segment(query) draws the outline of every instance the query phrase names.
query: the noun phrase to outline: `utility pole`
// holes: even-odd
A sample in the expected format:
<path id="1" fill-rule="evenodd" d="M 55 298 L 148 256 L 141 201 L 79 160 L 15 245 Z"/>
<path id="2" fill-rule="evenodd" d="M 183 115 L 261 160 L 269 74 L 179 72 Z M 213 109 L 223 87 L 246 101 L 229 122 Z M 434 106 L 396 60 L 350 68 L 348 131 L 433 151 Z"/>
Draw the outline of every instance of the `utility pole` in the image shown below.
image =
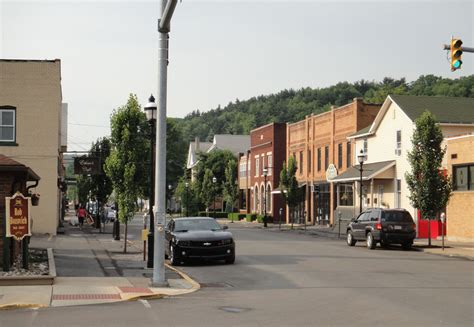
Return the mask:
<path id="1" fill-rule="evenodd" d="M 165 278 L 164 256 L 165 236 L 164 230 L 166 222 L 166 130 L 167 76 L 168 54 L 170 23 L 171 19 L 178 0 L 160 0 L 160 18 L 158 22 L 159 41 L 158 60 L 158 113 L 157 122 L 156 145 L 155 176 L 156 176 L 155 191 L 155 205 L 153 209 L 155 220 L 155 232 L 153 262 L 153 275 L 151 285 L 156 287 L 167 286 L 167 282 Z"/>

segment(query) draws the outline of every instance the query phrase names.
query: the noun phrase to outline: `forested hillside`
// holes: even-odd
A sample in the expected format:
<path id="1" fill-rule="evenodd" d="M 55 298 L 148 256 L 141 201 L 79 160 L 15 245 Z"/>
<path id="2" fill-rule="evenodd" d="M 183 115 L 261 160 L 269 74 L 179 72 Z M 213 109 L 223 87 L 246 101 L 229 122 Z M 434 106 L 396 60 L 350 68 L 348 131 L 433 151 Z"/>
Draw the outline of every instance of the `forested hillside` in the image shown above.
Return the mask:
<path id="1" fill-rule="evenodd" d="M 381 82 L 368 81 L 362 80 L 354 83 L 342 82 L 330 87 L 313 89 L 308 87 L 297 90 L 284 90 L 276 94 L 254 97 L 244 101 L 237 99 L 223 108 L 219 107 L 206 112 L 194 111 L 182 119 L 176 119 L 185 141 L 193 140 L 198 135 L 202 141 L 211 141 L 214 134 L 247 134 L 254 128 L 272 122 L 293 122 L 303 119 L 307 114 L 324 112 L 329 109 L 331 105 L 340 106 L 351 102 L 354 97 L 363 97 L 366 102 L 375 103 L 382 103 L 388 94 L 403 94 L 437 96 L 474 97 L 474 75 L 457 79 L 450 79 L 429 75 L 419 77 L 416 81 L 408 82 L 403 78 L 399 79 L 386 78 Z"/>

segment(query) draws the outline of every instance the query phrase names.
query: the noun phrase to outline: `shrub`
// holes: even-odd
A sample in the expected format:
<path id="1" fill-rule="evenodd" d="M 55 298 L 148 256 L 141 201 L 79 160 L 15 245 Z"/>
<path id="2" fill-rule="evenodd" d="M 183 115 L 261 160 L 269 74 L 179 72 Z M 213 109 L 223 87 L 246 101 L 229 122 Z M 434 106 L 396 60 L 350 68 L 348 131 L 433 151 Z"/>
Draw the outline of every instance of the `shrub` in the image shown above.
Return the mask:
<path id="1" fill-rule="evenodd" d="M 245 214 L 235 213 L 229 213 L 227 217 L 229 220 L 234 221 L 240 220 L 244 219 L 246 215 Z"/>
<path id="2" fill-rule="evenodd" d="M 257 215 L 255 214 L 246 214 L 245 219 L 247 222 L 251 222 L 257 219 Z"/>

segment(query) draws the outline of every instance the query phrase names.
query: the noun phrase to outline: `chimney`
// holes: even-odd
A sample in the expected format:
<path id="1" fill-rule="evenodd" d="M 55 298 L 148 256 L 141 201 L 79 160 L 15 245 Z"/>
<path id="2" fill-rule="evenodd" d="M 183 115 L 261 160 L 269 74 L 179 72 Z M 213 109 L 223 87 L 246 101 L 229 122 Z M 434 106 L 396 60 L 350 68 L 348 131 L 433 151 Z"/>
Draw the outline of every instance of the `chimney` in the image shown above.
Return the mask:
<path id="1" fill-rule="evenodd" d="M 199 137 L 195 137 L 195 150 L 196 152 L 199 151 L 199 144 L 200 146 L 199 141 Z"/>

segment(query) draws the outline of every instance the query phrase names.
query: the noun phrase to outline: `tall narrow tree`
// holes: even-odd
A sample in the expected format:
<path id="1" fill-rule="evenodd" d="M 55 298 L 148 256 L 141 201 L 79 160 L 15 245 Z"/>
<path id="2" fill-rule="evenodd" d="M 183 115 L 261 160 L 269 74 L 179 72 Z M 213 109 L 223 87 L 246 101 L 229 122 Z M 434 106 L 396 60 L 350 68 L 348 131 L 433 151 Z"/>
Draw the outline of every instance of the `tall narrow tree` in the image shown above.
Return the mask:
<path id="1" fill-rule="evenodd" d="M 446 150 L 441 147 L 443 136 L 441 129 L 437 123 L 435 116 L 430 111 L 425 111 L 415 122 L 416 126 L 412 138 L 413 149 L 408 154 L 408 159 L 411 166 L 411 171 L 406 173 L 406 179 L 410 193 L 409 197 L 411 202 L 414 207 L 420 210 L 421 215 L 424 219 L 428 219 L 428 245 L 431 246 L 431 220 L 436 218 L 440 211 L 444 209 L 448 203 L 452 188 L 451 183 L 447 176 L 441 170 L 441 166 Z"/>
<path id="2" fill-rule="evenodd" d="M 289 208 L 289 213 L 291 224 L 291 229 L 293 229 L 294 219 L 294 210 L 299 203 L 302 199 L 302 192 L 295 177 L 297 169 L 296 161 L 294 157 L 290 155 L 287 166 L 284 162 L 280 175 L 280 191 L 285 203 Z"/>
<path id="3" fill-rule="evenodd" d="M 225 172 L 225 178 L 223 188 L 223 196 L 229 210 L 233 213 L 235 203 L 238 197 L 239 188 L 238 187 L 237 164 L 236 160 L 229 160 L 226 167 Z"/>
<path id="4" fill-rule="evenodd" d="M 106 162 L 105 170 L 107 174 L 112 180 L 116 194 L 118 206 L 118 217 L 121 222 L 125 224 L 124 252 L 127 251 L 128 222 L 133 219 L 134 214 L 136 210 L 136 202 L 139 197 L 144 195 L 147 183 L 147 156 L 144 154 L 148 153 L 150 144 L 148 140 L 148 126 L 145 115 L 141 109 L 137 99 L 136 95 L 130 95 L 126 105 L 119 108 L 113 112 L 111 119 L 111 142 L 113 147 L 111 153 Z"/>

